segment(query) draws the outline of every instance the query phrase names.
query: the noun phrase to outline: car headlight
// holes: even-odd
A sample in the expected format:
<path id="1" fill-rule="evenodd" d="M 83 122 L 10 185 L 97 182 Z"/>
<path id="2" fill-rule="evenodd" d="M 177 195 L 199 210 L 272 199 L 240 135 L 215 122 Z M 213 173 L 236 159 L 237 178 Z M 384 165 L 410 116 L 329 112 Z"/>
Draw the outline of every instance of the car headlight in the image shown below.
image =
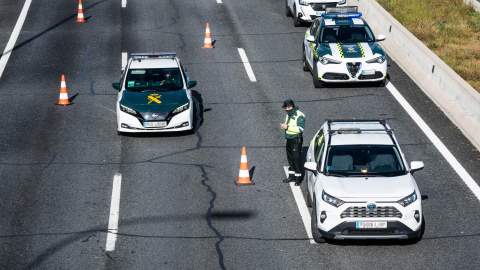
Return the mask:
<path id="1" fill-rule="evenodd" d="M 405 207 L 406 207 L 417 200 L 417 196 L 418 197 L 415 191 L 412 194 L 398 201 L 399 204 Z"/>
<path id="2" fill-rule="evenodd" d="M 324 65 L 331 64 L 341 64 L 341 61 L 335 60 L 330 58 L 324 57 L 319 57 L 319 61 Z"/>
<path id="3" fill-rule="evenodd" d="M 341 0 L 337 2 L 339 5 L 343 5 L 346 4 L 346 0 Z"/>
<path id="4" fill-rule="evenodd" d="M 122 104 L 120 104 L 120 107 L 121 111 L 122 111 L 129 114 L 134 115 L 136 115 L 134 116 L 138 115 L 138 112 Z"/>
<path id="5" fill-rule="evenodd" d="M 309 2 L 305 0 L 299 0 L 299 4 L 302 5 L 306 6 L 309 5 Z"/>
<path id="6" fill-rule="evenodd" d="M 368 63 L 373 63 L 377 62 L 381 64 L 381 63 L 385 62 L 386 58 L 386 56 L 384 55 L 380 56 L 379 56 L 365 62 Z"/>
<path id="7" fill-rule="evenodd" d="M 189 104 L 188 102 L 180 106 L 173 111 L 172 110 L 172 114 L 177 114 L 186 110 L 189 109 Z"/>
<path id="8" fill-rule="evenodd" d="M 327 192 L 322 191 L 322 199 L 326 202 L 336 207 L 338 207 L 344 204 L 345 202 L 326 193 Z"/>

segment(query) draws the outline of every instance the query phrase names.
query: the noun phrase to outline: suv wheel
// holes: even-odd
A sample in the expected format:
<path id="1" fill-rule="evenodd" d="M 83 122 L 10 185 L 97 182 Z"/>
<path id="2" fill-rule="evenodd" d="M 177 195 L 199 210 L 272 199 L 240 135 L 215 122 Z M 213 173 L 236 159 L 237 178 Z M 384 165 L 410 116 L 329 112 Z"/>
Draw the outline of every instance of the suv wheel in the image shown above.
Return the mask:
<path id="1" fill-rule="evenodd" d="M 298 19 L 297 15 L 298 17 L 297 11 L 295 6 L 294 5 L 293 12 L 293 23 L 295 27 L 297 27 L 301 26 L 300 21 L 299 23 Z"/>
<path id="2" fill-rule="evenodd" d="M 303 46 L 303 52 L 302 61 L 303 71 L 309 71 L 308 62 L 307 64 L 306 55 L 304 44 Z"/>
<path id="3" fill-rule="evenodd" d="M 321 88 L 323 87 L 322 82 L 318 79 L 318 75 L 317 64 L 315 61 L 313 69 L 313 83 L 316 89 L 317 88 Z"/>
<path id="4" fill-rule="evenodd" d="M 317 215 L 316 204 L 316 200 L 314 197 L 313 202 L 312 208 L 311 223 L 311 228 L 313 240 L 318 243 L 325 243 L 325 239 L 322 236 L 317 226 Z"/>
<path id="5" fill-rule="evenodd" d="M 306 203 L 307 207 L 312 207 L 312 203 L 311 196 L 309 189 L 309 181 L 307 175 L 307 171 L 305 171 L 305 177 L 307 178 L 306 180 L 307 190 L 306 199 Z"/>
<path id="6" fill-rule="evenodd" d="M 421 229 L 417 236 L 414 238 L 410 238 L 412 239 L 405 240 L 405 244 L 409 245 L 411 244 L 415 244 L 419 242 L 423 237 L 423 236 L 425 229 L 425 220 L 422 215 L 422 222 Z"/>
<path id="7" fill-rule="evenodd" d="M 287 17 L 291 17 L 292 15 L 292 14 L 289 7 L 288 6 L 288 0 L 286 0 L 285 7 L 285 12 Z"/>

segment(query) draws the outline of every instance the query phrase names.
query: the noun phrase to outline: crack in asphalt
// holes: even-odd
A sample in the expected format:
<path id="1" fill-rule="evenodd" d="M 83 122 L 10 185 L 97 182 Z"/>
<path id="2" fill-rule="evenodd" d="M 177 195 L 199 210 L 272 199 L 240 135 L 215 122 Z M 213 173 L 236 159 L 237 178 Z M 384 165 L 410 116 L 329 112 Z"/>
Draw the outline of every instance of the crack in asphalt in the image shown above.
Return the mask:
<path id="1" fill-rule="evenodd" d="M 207 192 L 211 193 L 211 198 L 209 202 L 209 207 L 205 216 L 205 218 L 209 228 L 213 231 L 218 239 L 215 244 L 215 249 L 218 255 L 218 259 L 219 265 L 221 269 L 226 269 L 224 262 L 224 256 L 220 244 L 224 241 L 225 237 L 216 229 L 212 222 L 211 214 L 214 207 L 215 207 L 216 193 L 208 183 L 209 179 L 204 165 L 197 164 L 196 167 L 200 168 L 202 174 L 201 175 L 202 179 L 201 184 L 207 188 Z M 203 103 L 201 108 L 200 106 L 200 102 L 197 98 L 193 97 L 195 101 L 196 107 L 196 112 L 195 133 L 197 140 L 196 149 L 201 149 L 202 147 L 203 138 L 198 130 L 202 122 L 203 118 Z"/>

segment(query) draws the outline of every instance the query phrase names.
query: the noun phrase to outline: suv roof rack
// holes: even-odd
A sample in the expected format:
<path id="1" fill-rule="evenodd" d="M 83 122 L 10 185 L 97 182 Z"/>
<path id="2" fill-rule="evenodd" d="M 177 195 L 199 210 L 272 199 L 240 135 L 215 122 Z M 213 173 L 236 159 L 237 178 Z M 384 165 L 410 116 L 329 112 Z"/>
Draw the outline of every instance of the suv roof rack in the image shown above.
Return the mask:
<path id="1" fill-rule="evenodd" d="M 392 135 L 393 131 L 393 129 L 387 127 L 386 124 L 386 120 L 382 119 L 327 119 L 328 125 L 328 131 L 330 136 L 334 133 L 343 134 L 358 134 L 362 132 L 363 131 L 382 131 L 386 132 L 390 135 Z M 375 122 L 380 124 L 384 127 L 383 129 L 375 128 L 373 129 L 355 127 L 357 128 L 345 128 L 331 129 L 331 124 L 334 123 L 370 123 Z"/>
<path id="2" fill-rule="evenodd" d="M 168 58 L 173 59 L 176 57 L 176 53 L 170 52 L 161 52 L 159 53 L 132 53 L 131 55 L 134 60 L 137 59 L 158 58 Z"/>

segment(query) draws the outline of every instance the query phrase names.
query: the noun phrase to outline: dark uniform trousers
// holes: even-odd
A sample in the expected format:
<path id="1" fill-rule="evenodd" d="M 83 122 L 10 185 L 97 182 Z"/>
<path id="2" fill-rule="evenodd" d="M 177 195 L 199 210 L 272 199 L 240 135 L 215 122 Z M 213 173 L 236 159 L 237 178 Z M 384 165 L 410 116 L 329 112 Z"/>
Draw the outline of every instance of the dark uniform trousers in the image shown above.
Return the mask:
<path id="1" fill-rule="evenodd" d="M 294 171 L 296 175 L 290 174 L 289 173 L 289 178 L 290 180 L 294 180 L 297 182 L 301 182 L 301 169 L 300 165 L 301 161 L 301 152 L 302 150 L 303 138 L 301 134 L 298 137 L 287 139 L 286 146 L 287 160 L 288 158 L 289 167 L 288 171 L 290 172 Z"/>

